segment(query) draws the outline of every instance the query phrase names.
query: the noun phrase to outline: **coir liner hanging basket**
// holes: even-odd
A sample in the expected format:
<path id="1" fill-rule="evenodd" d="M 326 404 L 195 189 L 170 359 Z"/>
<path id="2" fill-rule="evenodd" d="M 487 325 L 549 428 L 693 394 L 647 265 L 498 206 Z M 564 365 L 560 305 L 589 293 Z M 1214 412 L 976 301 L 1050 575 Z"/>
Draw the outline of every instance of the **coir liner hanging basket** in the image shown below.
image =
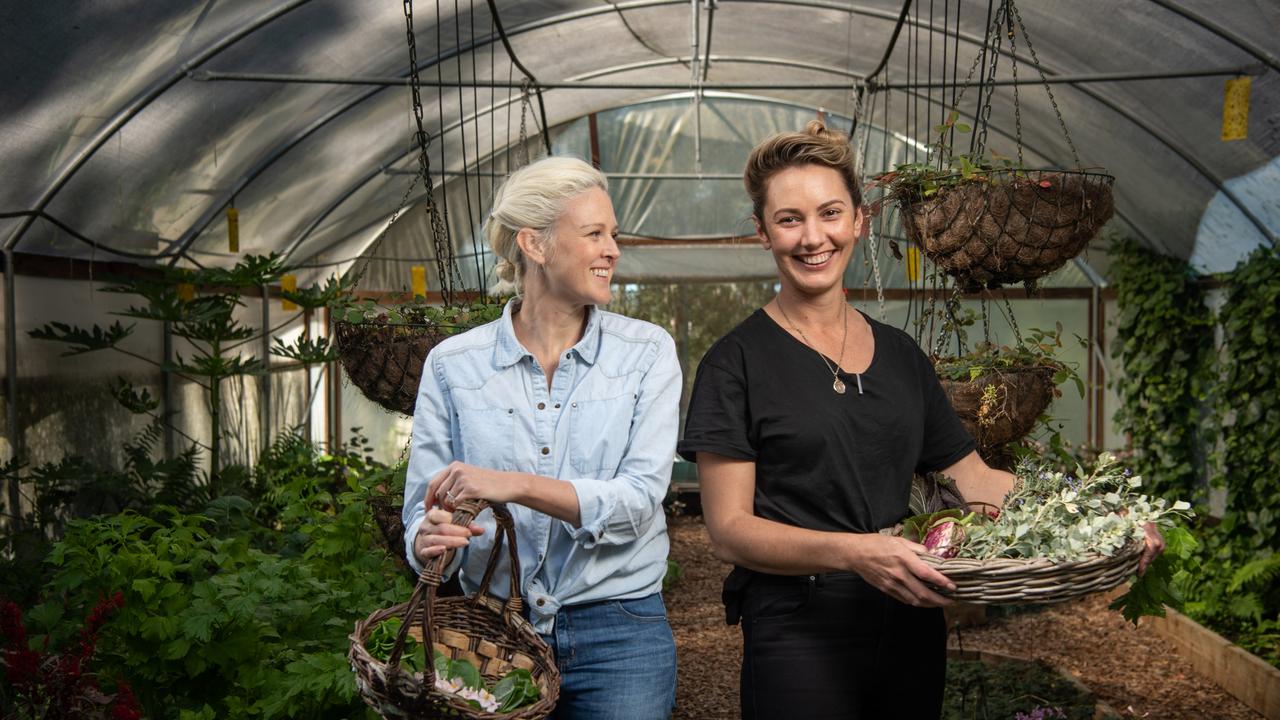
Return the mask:
<path id="1" fill-rule="evenodd" d="M 350 381 L 358 387 L 366 397 L 389 410 L 413 416 L 422 369 L 428 354 L 438 343 L 450 334 L 450 328 L 432 324 L 389 324 L 376 322 L 359 323 L 335 322 L 335 334 L 340 361 Z"/>
<path id="2" fill-rule="evenodd" d="M 1080 253 L 1113 214 L 1112 176 L 1099 173 L 1072 171 L 999 170 L 975 173 L 974 178 L 941 187 L 935 196 L 902 202 L 901 211 L 904 231 L 934 262 L 969 289 L 1035 280 L 1057 269 Z"/>
<path id="3" fill-rule="evenodd" d="M 1021 438 L 1030 431 L 1053 398 L 1055 368 L 1043 366 L 1029 366 L 992 370 L 970 381 L 958 381 L 940 378 L 941 385 L 958 417 L 981 448 L 988 449 L 998 447 Z M 988 397 L 985 389 L 989 386 L 994 387 L 994 393 Z"/>

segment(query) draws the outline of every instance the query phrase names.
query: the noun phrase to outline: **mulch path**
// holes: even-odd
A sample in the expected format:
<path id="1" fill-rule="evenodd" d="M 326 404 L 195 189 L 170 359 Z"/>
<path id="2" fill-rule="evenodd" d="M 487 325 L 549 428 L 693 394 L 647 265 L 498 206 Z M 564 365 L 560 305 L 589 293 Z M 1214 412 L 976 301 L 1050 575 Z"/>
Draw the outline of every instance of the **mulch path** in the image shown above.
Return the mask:
<path id="1" fill-rule="evenodd" d="M 1148 626 L 1134 627 L 1108 608 L 1106 598 L 1095 597 L 991 620 L 987 625 L 963 630 L 960 637 L 966 650 L 987 650 L 1043 660 L 1076 676 L 1105 702 L 1123 716 L 1153 719 L 1263 720 L 1261 716 L 1194 671 Z M 669 519 L 672 555 L 682 568 L 683 577 L 665 598 L 677 643 L 679 670 L 675 720 L 730 720 L 738 717 L 738 682 L 742 648 L 739 628 L 725 625 L 720 598 L 721 582 L 729 567 L 712 557 L 703 521 L 695 516 Z"/>

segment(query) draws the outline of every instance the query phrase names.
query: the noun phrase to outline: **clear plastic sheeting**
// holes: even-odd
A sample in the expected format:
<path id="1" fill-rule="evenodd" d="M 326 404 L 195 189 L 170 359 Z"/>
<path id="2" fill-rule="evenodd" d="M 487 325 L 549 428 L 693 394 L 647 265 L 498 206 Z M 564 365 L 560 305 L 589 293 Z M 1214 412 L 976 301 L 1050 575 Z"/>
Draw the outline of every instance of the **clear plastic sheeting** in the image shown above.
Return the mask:
<path id="1" fill-rule="evenodd" d="M 144 255 L 186 250 L 189 262 L 229 264 L 222 210 L 233 202 L 242 214 L 242 253 L 294 250 L 299 262 L 359 236 L 390 213 L 404 187 L 380 168 L 413 168 L 408 91 L 402 86 L 211 81 L 200 73 L 270 73 L 296 76 L 403 77 L 408 72 L 402 4 L 331 0 L 239 1 L 210 4 L 82 2 L 13 6 L 0 11 L 0 57 L 13 80 L 0 89 L 0 158 L 11 181 L 0 187 L 0 209 L 10 212 L 44 210 L 101 245 Z M 1046 75 L 1082 76 L 1101 73 L 1239 68 L 1254 73 L 1252 133 L 1244 142 L 1220 142 L 1222 75 L 1128 82 L 1058 84 L 1053 89 L 1085 166 L 1103 166 L 1117 175 L 1118 227 L 1159 250 L 1187 258 L 1198 251 L 1202 267 L 1229 267 L 1249 245 L 1276 240 L 1275 218 L 1258 212 L 1227 182 L 1254 172 L 1280 154 L 1280 137 L 1267 129 L 1280 96 L 1274 28 L 1280 26 L 1280 8 L 1272 3 L 1156 2 L 1087 0 L 1064 7 L 1046 0 L 1025 0 L 1018 5 Z M 705 82 L 759 84 L 743 93 L 848 116 L 853 112 L 853 82 L 878 64 L 902 6 L 899 0 L 718 2 L 712 19 L 706 3 L 657 2 L 498 2 L 503 22 L 519 60 L 543 82 L 668 83 L 668 88 L 548 89 L 542 94 L 551 126 L 669 95 L 675 86 L 692 87 L 692 7 L 699 8 L 699 60 L 711 47 Z M 499 41 L 486 2 L 419 3 L 414 3 L 417 52 L 424 81 L 477 80 L 481 88 L 423 86 L 424 123 L 434 142 L 435 170 L 454 171 L 502 150 L 519 134 L 519 90 L 482 85 L 523 79 Z M 958 1 L 941 7 L 916 2 L 880 82 L 962 80 L 980 50 L 988 4 Z M 1011 86 L 995 89 L 989 146 L 1009 155 L 1020 124 L 1029 163 L 1074 164 L 1042 86 L 1019 87 L 1019 113 L 1013 113 Z M 924 143 L 952 92 L 916 88 L 874 93 L 884 112 L 875 123 Z M 674 152 L 689 167 L 687 146 L 699 123 L 668 116 L 669 143 L 638 128 L 601 122 L 601 155 Z M 24 252 L 91 257 L 95 251 L 43 219 L 4 222 L 6 243 Z M 704 168 L 733 165 L 717 143 L 716 114 L 703 107 Z M 1204 210 L 1218 197 L 1241 213 L 1244 223 L 1199 223 Z M 1017 46 L 1019 78 L 1036 77 L 1026 42 Z M 956 108 L 969 119 L 979 107 L 972 88 Z M 1011 78 L 1012 56 L 1001 55 L 997 76 Z M 636 231 L 649 226 L 645 210 L 636 208 Z M 534 135 L 540 111 L 525 122 Z"/>

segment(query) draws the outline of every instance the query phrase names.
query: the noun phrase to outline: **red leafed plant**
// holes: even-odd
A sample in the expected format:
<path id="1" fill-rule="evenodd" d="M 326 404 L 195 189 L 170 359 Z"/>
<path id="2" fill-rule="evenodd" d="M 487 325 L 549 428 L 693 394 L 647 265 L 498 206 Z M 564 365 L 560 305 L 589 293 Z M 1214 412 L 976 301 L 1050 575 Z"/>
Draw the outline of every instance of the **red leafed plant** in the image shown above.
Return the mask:
<path id="1" fill-rule="evenodd" d="M 88 669 L 97 645 L 98 635 L 112 613 L 124 605 L 124 594 L 117 592 L 113 596 L 103 598 L 95 605 L 80 632 L 78 641 L 59 652 L 49 651 L 47 636 L 41 649 L 32 649 L 20 609 L 14 602 L 0 601 L 0 665 L 3 669 L 3 680 L 0 684 L 0 700 L 7 710 L 6 718 L 29 718 L 107 720 L 141 720 L 142 713 L 129 685 L 122 680 L 116 681 L 114 694 L 107 694 L 100 685 L 98 676 Z"/>

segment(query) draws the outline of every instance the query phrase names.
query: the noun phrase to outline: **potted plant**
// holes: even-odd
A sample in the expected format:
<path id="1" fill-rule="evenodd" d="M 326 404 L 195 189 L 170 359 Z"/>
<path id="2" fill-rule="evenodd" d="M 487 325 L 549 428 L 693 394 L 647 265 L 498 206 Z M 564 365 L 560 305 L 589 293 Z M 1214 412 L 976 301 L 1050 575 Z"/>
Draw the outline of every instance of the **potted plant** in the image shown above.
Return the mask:
<path id="1" fill-rule="evenodd" d="M 464 304 L 441 306 L 429 304 L 423 295 L 415 295 L 407 301 L 384 306 L 371 299 L 348 294 L 340 297 L 330 305 L 334 320 L 334 332 L 340 360 L 349 378 L 367 398 L 392 411 L 413 416 L 422 369 L 428 353 L 444 338 L 497 319 L 502 313 L 502 301 L 481 297 Z"/>
<path id="2" fill-rule="evenodd" d="M 1032 430 L 1053 399 L 1061 395 L 1058 385 L 1073 379 L 1083 394 L 1083 385 L 1072 369 L 1056 357 L 1061 341 L 1062 328 L 1059 324 L 1052 332 L 1034 328 L 1022 342 L 1009 346 L 986 342 L 977 344 L 971 352 L 953 357 L 934 357 L 935 370 L 953 408 L 984 454 L 996 453 L 1001 447 L 1022 438 Z"/>
<path id="3" fill-rule="evenodd" d="M 953 112 L 946 122 L 935 127 L 940 139 L 931 146 L 930 161 L 902 164 L 872 181 L 886 190 L 882 202 L 894 202 L 900 209 L 904 233 L 933 261 L 969 291 L 1016 282 L 1031 282 L 1048 274 L 1079 254 L 1113 214 L 1112 184 L 1115 178 L 1102 172 L 1030 169 L 1011 159 L 992 153 L 955 153 L 945 139 L 950 132 L 971 132 L 971 127 L 957 122 L 958 113 Z"/>

